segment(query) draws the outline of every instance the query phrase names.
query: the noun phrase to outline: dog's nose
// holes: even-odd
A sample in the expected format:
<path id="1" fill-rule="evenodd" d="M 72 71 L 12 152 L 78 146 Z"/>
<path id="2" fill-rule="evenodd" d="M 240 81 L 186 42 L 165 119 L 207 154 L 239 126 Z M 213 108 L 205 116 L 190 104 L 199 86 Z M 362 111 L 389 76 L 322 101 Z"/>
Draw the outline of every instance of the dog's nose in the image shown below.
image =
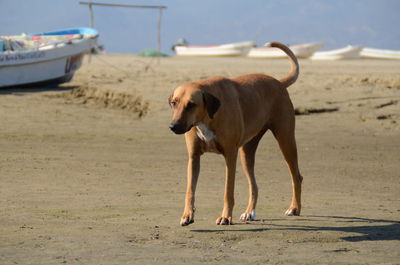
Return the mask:
<path id="1" fill-rule="evenodd" d="M 173 132 L 177 134 L 181 134 L 185 132 L 185 131 L 182 125 L 178 123 L 171 123 L 169 126 L 169 127 Z"/>
<path id="2" fill-rule="evenodd" d="M 177 125 L 178 124 L 172 123 L 169 125 L 169 128 L 173 131 L 176 129 Z"/>

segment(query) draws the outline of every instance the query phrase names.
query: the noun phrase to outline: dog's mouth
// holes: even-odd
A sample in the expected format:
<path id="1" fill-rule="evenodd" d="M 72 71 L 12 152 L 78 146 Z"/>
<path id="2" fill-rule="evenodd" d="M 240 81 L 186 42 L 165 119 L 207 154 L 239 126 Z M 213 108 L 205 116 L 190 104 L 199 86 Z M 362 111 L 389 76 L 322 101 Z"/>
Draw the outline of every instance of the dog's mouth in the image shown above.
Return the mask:
<path id="1" fill-rule="evenodd" d="M 193 126 L 193 124 L 192 124 L 188 126 L 183 126 L 182 124 L 176 123 L 171 123 L 169 127 L 174 133 L 179 135 L 182 134 L 183 134 L 189 131 Z"/>

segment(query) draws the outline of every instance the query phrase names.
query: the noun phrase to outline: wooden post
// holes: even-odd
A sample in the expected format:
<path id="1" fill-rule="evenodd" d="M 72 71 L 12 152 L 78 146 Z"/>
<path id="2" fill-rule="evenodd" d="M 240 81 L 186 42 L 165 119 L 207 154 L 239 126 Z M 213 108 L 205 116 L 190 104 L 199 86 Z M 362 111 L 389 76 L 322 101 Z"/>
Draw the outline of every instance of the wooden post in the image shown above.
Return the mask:
<path id="1" fill-rule="evenodd" d="M 93 28 L 94 28 L 94 17 L 93 8 L 91 2 L 90 3 L 88 6 L 89 6 L 90 16 L 90 27 Z"/>
<path id="2" fill-rule="evenodd" d="M 159 8 L 159 13 L 157 29 L 157 50 L 158 64 L 160 63 L 161 51 L 161 22 L 163 11 L 163 9 L 161 8 Z"/>

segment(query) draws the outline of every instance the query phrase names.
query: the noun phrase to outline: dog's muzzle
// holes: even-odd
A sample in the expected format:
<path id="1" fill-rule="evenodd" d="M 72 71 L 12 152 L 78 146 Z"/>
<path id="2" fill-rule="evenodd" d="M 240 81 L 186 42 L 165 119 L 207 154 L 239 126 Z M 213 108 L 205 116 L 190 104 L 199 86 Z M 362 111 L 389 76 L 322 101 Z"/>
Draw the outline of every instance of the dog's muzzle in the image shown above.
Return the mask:
<path id="1" fill-rule="evenodd" d="M 170 129 L 176 134 L 183 134 L 190 130 L 192 127 L 192 125 L 188 127 L 188 126 L 178 123 L 171 123 L 169 126 Z"/>

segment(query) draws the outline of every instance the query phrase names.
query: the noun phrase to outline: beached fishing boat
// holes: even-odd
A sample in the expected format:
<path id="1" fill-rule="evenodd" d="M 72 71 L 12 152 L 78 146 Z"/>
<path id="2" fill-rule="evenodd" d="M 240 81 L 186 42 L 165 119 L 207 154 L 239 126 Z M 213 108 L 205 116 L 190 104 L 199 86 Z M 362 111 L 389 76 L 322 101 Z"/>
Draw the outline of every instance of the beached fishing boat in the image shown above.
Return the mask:
<path id="1" fill-rule="evenodd" d="M 363 48 L 360 54 L 362 58 L 377 59 L 395 59 L 399 60 L 400 58 L 400 50 L 389 50 L 381 49 L 367 48 Z"/>
<path id="2" fill-rule="evenodd" d="M 310 59 L 315 60 L 334 60 L 351 59 L 355 59 L 360 58 L 360 53 L 362 49 L 362 47 L 349 45 L 345 47 L 338 49 L 327 51 L 325 51 L 315 52 L 314 55 L 310 57 Z"/>
<path id="3" fill-rule="evenodd" d="M 247 41 L 243 42 L 224 44 L 220 45 L 202 46 L 192 46 L 178 45 L 174 46 L 174 50 L 178 56 L 239 56 L 246 55 L 253 46 L 255 46 L 254 42 Z"/>
<path id="4" fill-rule="evenodd" d="M 277 48 L 269 47 L 254 47 L 249 51 L 248 56 L 248 57 L 255 58 L 286 58 L 287 56 L 283 51 Z M 296 56 L 296 57 L 301 58 L 307 58 L 311 56 L 319 49 L 323 46 L 323 43 L 308 43 L 304 44 L 294 45 L 289 46 L 289 47 Z"/>
<path id="5" fill-rule="evenodd" d="M 89 52 L 95 47 L 98 37 L 98 32 L 90 28 L 78 28 L 34 34 L 24 34 L 16 36 L 0 36 L 0 87 L 4 87 L 49 82 L 60 83 L 69 81 L 73 76 L 74 72 L 80 67 L 84 54 Z"/>

